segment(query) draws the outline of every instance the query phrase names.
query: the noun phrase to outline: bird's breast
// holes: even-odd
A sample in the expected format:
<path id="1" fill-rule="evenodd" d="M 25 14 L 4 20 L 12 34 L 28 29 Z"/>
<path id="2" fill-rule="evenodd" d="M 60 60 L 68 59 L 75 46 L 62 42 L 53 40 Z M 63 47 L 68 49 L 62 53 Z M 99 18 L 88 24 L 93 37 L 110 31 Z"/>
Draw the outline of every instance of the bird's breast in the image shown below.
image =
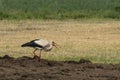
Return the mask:
<path id="1" fill-rule="evenodd" d="M 52 45 L 48 45 L 44 47 L 44 51 L 51 51 L 53 47 Z"/>

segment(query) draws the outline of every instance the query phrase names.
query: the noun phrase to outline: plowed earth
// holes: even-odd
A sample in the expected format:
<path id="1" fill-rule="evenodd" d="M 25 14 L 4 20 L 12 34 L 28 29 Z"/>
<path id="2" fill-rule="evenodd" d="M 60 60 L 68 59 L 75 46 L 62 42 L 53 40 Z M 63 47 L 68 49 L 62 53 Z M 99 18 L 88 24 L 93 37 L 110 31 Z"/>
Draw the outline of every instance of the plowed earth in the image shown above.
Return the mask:
<path id="1" fill-rule="evenodd" d="M 120 80 L 120 64 L 104 64 L 92 63 L 92 62 L 88 60 L 82 59 L 78 62 L 72 61 L 51 61 L 42 59 L 40 63 L 35 56 L 34 58 L 33 58 L 25 56 L 17 58 L 14 58 L 7 55 L 0 57 L 0 80 Z"/>

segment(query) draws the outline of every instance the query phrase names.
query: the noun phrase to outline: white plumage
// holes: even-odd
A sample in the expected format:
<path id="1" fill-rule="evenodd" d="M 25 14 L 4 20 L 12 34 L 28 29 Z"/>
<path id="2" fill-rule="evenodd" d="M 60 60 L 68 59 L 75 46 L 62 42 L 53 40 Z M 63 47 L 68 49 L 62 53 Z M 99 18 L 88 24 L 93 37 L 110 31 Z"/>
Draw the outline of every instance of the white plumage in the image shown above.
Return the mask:
<path id="1" fill-rule="evenodd" d="M 37 47 L 36 45 L 35 49 L 41 49 L 39 50 L 49 51 L 53 48 L 54 42 L 53 41 L 47 42 L 49 41 L 42 39 L 38 39 L 40 40 L 35 40 L 34 43 L 39 45 L 43 47 L 40 47 L 39 46 Z"/>
<path id="2" fill-rule="evenodd" d="M 42 39 L 37 39 L 39 40 L 35 40 L 34 42 L 39 45 L 45 46 L 49 44 L 50 43 L 46 40 Z"/>
<path id="3" fill-rule="evenodd" d="M 34 56 L 36 56 L 35 52 L 38 50 L 40 50 L 40 52 L 39 57 L 41 58 L 41 52 L 42 50 L 47 51 L 53 50 L 52 49 L 54 45 L 57 49 L 57 45 L 56 47 L 57 44 L 53 41 L 49 41 L 42 39 L 36 39 L 34 40 L 33 40 L 22 45 L 20 46 L 23 47 L 32 47 L 36 49 L 33 51 Z M 39 60 L 40 60 L 40 59 L 39 59 Z"/>

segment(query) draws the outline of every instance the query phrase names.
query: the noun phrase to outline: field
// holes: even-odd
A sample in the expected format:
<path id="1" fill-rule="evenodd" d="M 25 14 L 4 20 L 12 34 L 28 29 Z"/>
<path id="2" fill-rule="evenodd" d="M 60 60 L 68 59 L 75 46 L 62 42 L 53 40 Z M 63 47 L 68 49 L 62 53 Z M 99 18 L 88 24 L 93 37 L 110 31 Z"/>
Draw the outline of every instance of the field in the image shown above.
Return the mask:
<path id="1" fill-rule="evenodd" d="M 0 42 L 0 71 L 1 69 L 0 76 L 0 80 L 119 80 L 120 78 L 120 46 L 120 21 L 106 20 L 96 20 L 93 19 L 89 20 L 64 20 L 60 21 L 56 20 L 22 20 L 18 21 L 14 20 L 1 20 L 0 23 L 0 37 L 1 35 Z M 58 49 L 54 48 L 51 52 L 43 52 L 41 62 L 37 61 L 37 57 L 33 57 L 33 53 L 31 52 L 35 49 L 29 48 L 23 48 L 20 46 L 24 43 L 37 38 L 41 38 L 49 40 L 53 40 L 62 47 Z"/>
<path id="2" fill-rule="evenodd" d="M 70 19 L 87 19 L 96 18 L 100 18 L 104 19 L 105 18 L 116 19 L 120 19 L 120 0 L 28 0 L 0 0 L 0 18 L 1 20 L 6 19 L 13 19 L 17 20 L 26 19 L 55 19 L 59 20 Z"/>
<path id="3" fill-rule="evenodd" d="M 0 0 L 0 37 L 1 35 L 0 42 L 0 80 L 120 80 L 120 0 L 28 0 Z M 50 41 L 52 40 L 62 47 L 58 49 L 54 48 L 49 52 L 42 52 L 42 59 L 40 63 L 38 60 L 38 56 L 33 56 L 33 48 L 26 47 L 26 49 L 20 46 L 25 43 L 34 39 L 42 39 L 40 38 Z M 39 55 L 39 51 L 37 51 L 37 55 Z"/>
<path id="4" fill-rule="evenodd" d="M 0 71 L 1 69 L 0 75 L 0 79 L 3 80 L 119 80 L 120 78 L 120 64 L 94 64 L 92 63 L 88 60 L 82 59 L 78 62 L 70 61 L 54 61 L 42 60 L 41 63 L 34 58 L 26 57 L 27 56 L 16 58 L 10 57 L 6 55 L 7 56 L 0 57 Z"/>
<path id="5" fill-rule="evenodd" d="M 76 21 L 70 20 L 66 21 L 48 20 L 34 20 L 10 21 L 2 20 L 4 21 L 0 21 L 0 26 L 1 24 L 0 31 L 1 38 L 0 42 L 0 46 L 1 50 L 0 49 L 1 56 L 8 55 L 15 57 L 25 56 L 29 56 L 31 57 L 33 56 L 32 51 L 35 49 L 29 48 L 23 48 L 20 46 L 24 43 L 34 39 L 41 38 L 49 40 L 53 40 L 61 46 L 61 48 L 59 49 L 54 48 L 51 52 L 43 52 L 42 57 L 44 59 L 62 61 L 67 61 L 71 60 L 78 61 L 82 58 L 88 59 L 95 63 L 119 63 L 120 61 L 120 37 L 120 22 L 118 21 L 107 21 L 97 20 L 99 21 L 91 20 L 92 21 L 88 20 Z"/>

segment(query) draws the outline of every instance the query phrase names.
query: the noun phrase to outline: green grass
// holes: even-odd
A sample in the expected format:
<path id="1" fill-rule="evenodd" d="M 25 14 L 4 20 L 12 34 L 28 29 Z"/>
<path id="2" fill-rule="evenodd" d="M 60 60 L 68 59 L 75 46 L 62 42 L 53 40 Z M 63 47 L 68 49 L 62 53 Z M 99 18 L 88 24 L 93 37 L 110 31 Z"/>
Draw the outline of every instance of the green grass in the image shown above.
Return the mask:
<path id="1" fill-rule="evenodd" d="M 120 19 L 120 0 L 0 0 L 0 17 L 1 21 L 3 19 L 35 19 L 77 19 L 99 18 L 107 18 L 116 19 Z"/>

